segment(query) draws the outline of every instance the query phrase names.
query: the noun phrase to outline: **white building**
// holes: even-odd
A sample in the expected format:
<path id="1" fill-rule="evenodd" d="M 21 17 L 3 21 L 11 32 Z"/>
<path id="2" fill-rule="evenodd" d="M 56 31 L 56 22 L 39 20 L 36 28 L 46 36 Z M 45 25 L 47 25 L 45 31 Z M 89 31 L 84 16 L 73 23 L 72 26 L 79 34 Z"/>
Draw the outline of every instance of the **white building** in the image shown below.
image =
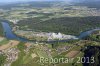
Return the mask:
<path id="1" fill-rule="evenodd" d="M 61 40 L 66 39 L 79 39 L 75 36 L 71 35 L 67 35 L 59 33 L 49 33 L 49 35 L 48 40 L 59 39 Z"/>
<path id="2" fill-rule="evenodd" d="M 51 33 L 51 36 L 50 37 L 54 39 L 62 39 L 63 35 L 60 33 Z"/>

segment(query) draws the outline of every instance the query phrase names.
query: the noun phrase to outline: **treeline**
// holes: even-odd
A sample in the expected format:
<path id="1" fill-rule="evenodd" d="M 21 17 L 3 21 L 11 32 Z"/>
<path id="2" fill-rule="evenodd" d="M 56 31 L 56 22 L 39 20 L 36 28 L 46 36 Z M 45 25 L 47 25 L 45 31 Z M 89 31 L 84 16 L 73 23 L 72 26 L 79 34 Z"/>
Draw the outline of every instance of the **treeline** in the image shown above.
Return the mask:
<path id="1" fill-rule="evenodd" d="M 85 38 L 88 40 L 96 41 L 100 42 L 100 35 L 91 35 Z"/>
<path id="2" fill-rule="evenodd" d="M 95 28 L 100 27 L 100 17 L 63 17 L 61 18 L 54 18 L 50 20 L 44 21 L 42 21 L 38 18 L 31 18 L 19 21 L 18 25 L 21 27 L 22 27 L 27 25 L 29 29 L 31 29 L 47 32 L 60 32 L 66 34 L 78 35 L 82 32 L 87 30 Z"/>
<path id="3" fill-rule="evenodd" d="M 1 22 L 0 23 L 0 36 L 3 36 L 3 30 Z"/>
<path id="4" fill-rule="evenodd" d="M 4 54 L 0 54 L 0 66 L 4 66 L 4 62 L 6 61 L 6 56 Z"/>

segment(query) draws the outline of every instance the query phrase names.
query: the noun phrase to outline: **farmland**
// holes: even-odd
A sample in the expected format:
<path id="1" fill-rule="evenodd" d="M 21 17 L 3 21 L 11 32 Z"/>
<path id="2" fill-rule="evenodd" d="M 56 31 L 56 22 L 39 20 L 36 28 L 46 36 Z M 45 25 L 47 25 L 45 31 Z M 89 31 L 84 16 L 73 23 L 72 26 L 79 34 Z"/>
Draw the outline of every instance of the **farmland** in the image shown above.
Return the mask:
<path id="1" fill-rule="evenodd" d="M 100 30 L 99 30 L 93 31 L 91 34 L 89 30 L 97 29 L 98 28 L 100 29 L 100 6 L 95 6 L 96 4 L 99 5 L 96 1 L 96 3 L 93 8 L 93 3 L 89 4 L 85 3 L 86 4 L 73 4 L 60 1 L 40 2 L 36 2 L 38 1 L 34 2 L 16 3 L 12 4 L 0 5 L 0 62 L 0 66 L 100 66 L 99 59 L 97 58 L 100 58 Z M 79 38 L 78 36 L 82 34 L 84 36 L 83 34 L 89 34 L 89 35 L 83 38 Z M 88 63 L 88 65 L 84 65 L 88 62 L 84 60 L 84 56 L 86 60 L 87 56 L 89 58 L 88 61 L 90 61 L 92 63 Z M 10 39 L 10 37 L 13 37 L 14 35 L 14 39 Z M 43 59 L 42 60 L 43 62 L 41 63 L 41 58 L 45 58 Z M 58 61 L 57 63 L 57 59 L 60 59 L 59 63 Z M 80 57 L 81 61 L 78 62 L 78 61 Z M 52 62 L 51 61 L 52 59 L 56 59 Z M 93 61 L 92 62 L 91 61 L 91 57 Z M 2 22 L 4 22 L 4 24 L 1 23 Z M 9 28 L 6 30 L 4 29 Z M 86 32 L 86 33 L 83 32 L 87 31 Z M 29 41 L 32 40 L 34 41 Z M 54 39 L 54 42 L 51 41 L 53 41 Z M 51 42 L 49 43 L 50 40 Z"/>

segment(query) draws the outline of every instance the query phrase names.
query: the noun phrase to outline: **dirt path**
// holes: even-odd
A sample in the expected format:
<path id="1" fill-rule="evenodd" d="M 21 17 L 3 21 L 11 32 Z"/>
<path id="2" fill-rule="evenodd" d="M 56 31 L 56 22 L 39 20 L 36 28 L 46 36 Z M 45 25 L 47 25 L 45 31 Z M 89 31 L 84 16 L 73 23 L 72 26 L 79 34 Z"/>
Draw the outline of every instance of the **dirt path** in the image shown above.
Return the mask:
<path id="1" fill-rule="evenodd" d="M 81 52 L 79 51 L 70 51 L 66 56 L 70 58 L 73 58 Z"/>

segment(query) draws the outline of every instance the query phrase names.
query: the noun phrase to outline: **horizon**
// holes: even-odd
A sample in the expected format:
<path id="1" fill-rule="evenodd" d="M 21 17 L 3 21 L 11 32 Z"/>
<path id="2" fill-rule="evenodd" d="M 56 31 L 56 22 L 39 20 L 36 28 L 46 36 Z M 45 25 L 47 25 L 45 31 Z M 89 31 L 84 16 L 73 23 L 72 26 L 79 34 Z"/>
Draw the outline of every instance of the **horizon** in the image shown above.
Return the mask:
<path id="1" fill-rule="evenodd" d="M 6 3 L 19 2 L 23 2 L 36 1 L 65 1 L 63 0 L 3 0 L 1 1 L 0 2 L 1 3 Z M 68 0 L 68 1 L 69 1 L 70 0 Z"/>
<path id="2" fill-rule="evenodd" d="M 74 2 L 77 1 L 75 2 L 84 1 L 88 1 L 86 0 L 1 0 L 0 3 L 13 3 L 20 2 L 24 2 L 37 1 L 63 1 L 70 2 Z M 87 0 L 90 1 L 100 1 L 100 0 Z"/>

